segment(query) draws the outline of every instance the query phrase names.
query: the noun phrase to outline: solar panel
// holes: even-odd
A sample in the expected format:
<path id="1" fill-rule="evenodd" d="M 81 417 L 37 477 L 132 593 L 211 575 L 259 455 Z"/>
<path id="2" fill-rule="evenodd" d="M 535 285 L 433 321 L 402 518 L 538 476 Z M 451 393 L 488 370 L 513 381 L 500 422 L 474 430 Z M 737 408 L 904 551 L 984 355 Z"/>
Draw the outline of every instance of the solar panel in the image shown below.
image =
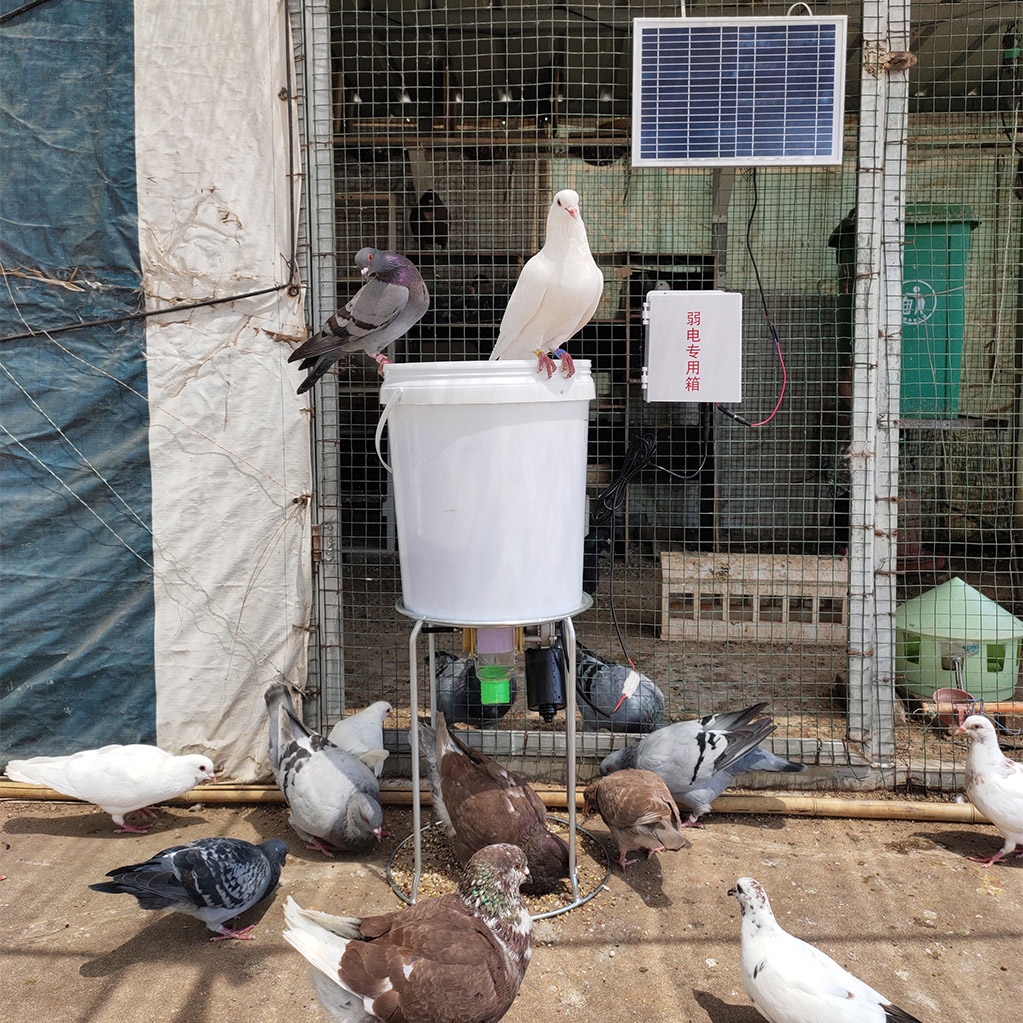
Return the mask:
<path id="1" fill-rule="evenodd" d="M 640 18 L 634 20 L 632 158 L 636 166 L 838 165 L 842 162 L 846 28 L 845 16 L 778 18 Z"/>

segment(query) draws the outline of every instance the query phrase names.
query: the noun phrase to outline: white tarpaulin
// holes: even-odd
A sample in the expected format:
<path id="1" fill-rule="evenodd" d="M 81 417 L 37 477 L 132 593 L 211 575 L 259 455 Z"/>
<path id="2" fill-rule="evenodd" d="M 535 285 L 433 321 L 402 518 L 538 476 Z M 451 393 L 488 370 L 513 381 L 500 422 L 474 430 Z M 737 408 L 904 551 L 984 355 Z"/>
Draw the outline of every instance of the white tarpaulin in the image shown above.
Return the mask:
<path id="1" fill-rule="evenodd" d="M 276 677 L 304 683 L 311 599 L 308 496 L 311 491 L 308 418 L 288 358 L 291 340 L 304 337 L 302 296 L 279 291 L 147 320 L 146 339 L 152 481 L 157 742 L 176 752 L 207 750 L 225 775 L 245 782 L 265 775 L 266 727 L 262 691 Z M 298 186 L 292 163 L 298 150 L 296 128 L 289 121 L 290 61 L 284 0 L 135 0 L 135 99 L 139 239 L 146 308 L 151 309 L 269 289 L 288 281 Z"/>

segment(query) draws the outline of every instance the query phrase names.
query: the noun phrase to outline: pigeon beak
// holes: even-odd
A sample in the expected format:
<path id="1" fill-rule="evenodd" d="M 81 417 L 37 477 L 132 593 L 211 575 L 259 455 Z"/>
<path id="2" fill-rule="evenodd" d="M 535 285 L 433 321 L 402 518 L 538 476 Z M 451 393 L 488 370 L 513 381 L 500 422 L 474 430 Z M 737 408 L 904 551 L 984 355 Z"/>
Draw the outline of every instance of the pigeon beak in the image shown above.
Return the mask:
<path id="1" fill-rule="evenodd" d="M 392 837 L 392 833 L 386 826 L 382 826 L 373 830 L 373 834 L 375 835 L 378 842 L 384 838 L 388 838 Z"/>
<path id="2" fill-rule="evenodd" d="M 731 887 L 733 888 L 728 889 L 727 894 L 729 896 L 736 896 L 737 894 L 737 890 L 735 887 Z"/>
<path id="3" fill-rule="evenodd" d="M 577 219 L 579 214 L 578 207 L 570 206 L 566 207 L 566 211 L 573 219 Z"/>

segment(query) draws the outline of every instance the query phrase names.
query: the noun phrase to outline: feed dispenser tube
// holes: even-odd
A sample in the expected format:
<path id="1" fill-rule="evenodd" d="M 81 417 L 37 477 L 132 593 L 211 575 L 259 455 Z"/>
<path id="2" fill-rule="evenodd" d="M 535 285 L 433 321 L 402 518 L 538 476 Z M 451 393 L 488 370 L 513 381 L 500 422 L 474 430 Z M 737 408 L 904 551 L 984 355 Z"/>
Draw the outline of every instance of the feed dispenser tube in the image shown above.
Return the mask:
<path id="1" fill-rule="evenodd" d="M 511 691 L 511 674 L 515 664 L 516 630 L 511 627 L 495 628 L 480 628 L 475 630 L 474 651 L 476 658 L 476 673 L 479 680 L 481 703 L 485 706 L 506 705 L 512 702 Z"/>

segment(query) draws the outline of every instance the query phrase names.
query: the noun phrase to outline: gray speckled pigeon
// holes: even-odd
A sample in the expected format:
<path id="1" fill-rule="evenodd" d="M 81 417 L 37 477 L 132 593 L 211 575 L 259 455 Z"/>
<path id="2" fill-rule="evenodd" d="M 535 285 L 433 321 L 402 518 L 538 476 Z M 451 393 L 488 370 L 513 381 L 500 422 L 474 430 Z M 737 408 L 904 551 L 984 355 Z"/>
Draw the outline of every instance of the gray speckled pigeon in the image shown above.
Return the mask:
<path id="1" fill-rule="evenodd" d="M 397 253 L 366 247 L 357 252 L 355 262 L 366 282 L 342 310 L 330 316 L 319 331 L 291 353 L 288 362 L 300 361 L 299 369 L 310 371 L 297 390 L 304 394 L 344 354 L 361 351 L 371 356 L 377 362 L 380 373 L 389 359 L 380 353 L 391 343 L 401 337 L 426 314 L 430 301 L 428 290 L 418 270 L 409 260 Z"/>
<path id="2" fill-rule="evenodd" d="M 277 885 L 288 847 L 284 841 L 275 838 L 257 846 L 244 840 L 221 837 L 210 837 L 165 849 L 143 863 L 116 868 L 107 874 L 113 881 L 89 885 L 90 889 L 101 892 L 130 894 L 136 898 L 141 908 L 148 910 L 168 909 L 200 918 L 216 936 L 212 940 L 231 938 L 250 938 L 253 925 L 237 930 L 226 927 L 224 922 L 240 915 L 260 901 Z"/>
<path id="3" fill-rule="evenodd" d="M 617 842 L 620 854 L 618 861 L 623 870 L 637 860 L 626 859 L 630 849 L 646 849 L 647 859 L 655 852 L 687 848 L 691 845 L 680 830 L 681 824 L 678 810 L 663 780 L 655 772 L 633 769 L 628 769 L 610 774 L 590 784 L 584 791 L 584 813 L 598 812 Z"/>
<path id="4" fill-rule="evenodd" d="M 512 673 L 509 679 L 510 702 L 500 704 L 482 704 L 481 687 L 476 670 L 476 661 L 470 656 L 459 657 L 439 649 L 435 653 L 435 686 L 437 706 L 449 724 L 464 722 L 479 726 L 501 719 L 512 707 L 517 697 L 518 685 L 517 676 Z"/>
<path id="5" fill-rule="evenodd" d="M 738 899 L 741 909 L 741 948 L 740 971 L 744 988 L 760 1014 L 771 1023 L 920 1023 L 918 1019 L 897 1006 L 814 946 L 786 932 L 777 923 L 762 885 L 752 878 L 743 877 L 727 892 Z"/>
<path id="6" fill-rule="evenodd" d="M 530 960 L 532 921 L 519 891 L 520 884 L 529 873 L 523 851 L 511 845 L 497 844 L 479 850 L 466 865 L 457 893 L 422 900 L 404 909 L 364 918 L 334 916 L 301 908 L 291 897 L 285 902 L 286 939 L 310 964 L 310 977 L 321 1003 L 334 1023 L 372 1023 L 378 1021 L 413 1023 L 497 1023 L 512 1005 Z"/>
<path id="7" fill-rule="evenodd" d="M 601 657 L 581 644 L 577 644 L 576 665 L 576 684 L 577 704 L 582 717 L 584 732 L 606 729 L 618 732 L 651 732 L 664 724 L 664 696 L 658 686 L 644 674 L 637 672 L 638 681 L 632 694 L 622 700 L 624 684 L 632 669 Z"/>
<path id="8" fill-rule="evenodd" d="M 265 694 L 269 720 L 269 758 L 277 783 L 289 805 L 291 826 L 310 848 L 330 856 L 337 850 L 358 849 L 388 834 L 383 826 L 378 784 L 374 773 L 354 756 L 308 728 L 297 718 L 289 691 L 282 683 L 271 683 Z"/>
<path id="9" fill-rule="evenodd" d="M 47 786 L 58 792 L 99 806 L 126 832 L 143 833 L 148 829 L 124 820 L 127 815 L 155 816 L 149 809 L 150 805 L 179 796 L 200 783 L 215 782 L 214 763 L 207 757 L 193 754 L 176 756 L 156 746 L 146 744 L 112 745 L 64 756 L 43 756 L 8 762 L 6 772 L 12 780 Z"/>
<path id="10" fill-rule="evenodd" d="M 420 750 L 429 763 L 434 810 L 452 841 L 458 862 L 465 864 L 473 853 L 492 843 L 513 843 L 527 854 L 530 877 L 523 890 L 530 894 L 543 894 L 553 890 L 561 878 L 568 876 L 568 847 L 562 839 L 548 831 L 546 806 L 527 780 L 506 769 L 485 754 L 469 746 L 448 730 L 443 715 L 438 714 L 436 731 L 424 722 L 419 722 Z"/>
<path id="11" fill-rule="evenodd" d="M 490 360 L 539 358 L 537 372 L 545 370 L 549 379 L 557 368 L 548 353 L 553 352 L 561 358 L 563 375 L 570 377 L 574 372 L 573 360 L 561 346 L 588 323 L 598 306 L 604 287 L 603 274 L 593 259 L 579 208 L 579 195 L 571 189 L 563 189 L 556 194 L 548 213 L 545 242 L 542 248 L 525 263 L 508 302 Z"/>
<path id="12" fill-rule="evenodd" d="M 762 713 L 767 704 L 759 703 L 741 711 L 713 714 L 705 717 L 667 725 L 643 736 L 638 742 L 605 757 L 600 766 L 601 775 L 628 768 L 637 768 L 654 771 L 663 778 L 676 802 L 692 811 L 684 826 L 695 825 L 700 816 L 708 812 L 712 803 L 738 775 L 754 770 L 796 772 L 805 771 L 805 765 L 791 762 L 759 748 L 758 744 L 769 736 L 776 728 L 770 716 Z"/>

